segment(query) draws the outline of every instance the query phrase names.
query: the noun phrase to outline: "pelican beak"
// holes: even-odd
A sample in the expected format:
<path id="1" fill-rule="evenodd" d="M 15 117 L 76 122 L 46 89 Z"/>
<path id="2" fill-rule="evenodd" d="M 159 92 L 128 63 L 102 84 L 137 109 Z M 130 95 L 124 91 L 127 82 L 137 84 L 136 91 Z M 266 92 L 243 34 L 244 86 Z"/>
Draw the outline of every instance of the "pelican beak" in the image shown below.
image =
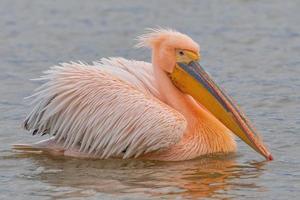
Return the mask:
<path id="1" fill-rule="evenodd" d="M 225 94 L 223 90 L 221 90 L 211 78 L 204 70 L 198 62 L 192 61 L 188 64 L 184 63 L 177 63 L 173 71 L 170 76 L 174 84 L 182 91 L 190 95 L 201 104 L 208 110 L 220 121 L 229 129 L 251 147 L 263 156 L 268 160 L 274 160 L 271 154 L 264 145 L 255 132 L 254 128 L 246 117 L 228 95 Z"/>

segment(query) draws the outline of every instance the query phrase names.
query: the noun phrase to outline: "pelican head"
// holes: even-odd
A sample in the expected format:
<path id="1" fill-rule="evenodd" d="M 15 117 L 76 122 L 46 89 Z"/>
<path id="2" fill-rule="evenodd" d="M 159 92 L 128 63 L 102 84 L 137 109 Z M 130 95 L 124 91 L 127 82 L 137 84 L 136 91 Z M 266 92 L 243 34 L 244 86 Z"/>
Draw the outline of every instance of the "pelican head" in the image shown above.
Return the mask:
<path id="1" fill-rule="evenodd" d="M 191 96 L 200 104 L 204 107 L 231 131 L 256 151 L 268 160 L 273 160 L 272 156 L 256 133 L 256 131 L 250 122 L 228 95 L 222 90 L 217 85 L 201 66 L 199 62 L 201 58 L 199 45 L 186 35 L 173 30 L 151 29 L 151 32 L 143 35 L 139 39 L 140 43 L 137 44 L 137 47 L 150 47 L 152 50 L 152 60 L 153 64 L 159 66 L 169 77 L 174 85 L 183 93 L 189 94 Z"/>

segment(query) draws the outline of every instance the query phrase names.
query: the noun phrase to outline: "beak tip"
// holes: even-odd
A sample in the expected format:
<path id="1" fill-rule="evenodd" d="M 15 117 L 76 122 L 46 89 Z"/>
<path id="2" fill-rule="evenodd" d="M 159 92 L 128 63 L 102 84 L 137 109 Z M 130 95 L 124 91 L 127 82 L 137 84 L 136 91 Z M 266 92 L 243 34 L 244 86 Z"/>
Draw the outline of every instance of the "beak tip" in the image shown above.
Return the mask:
<path id="1" fill-rule="evenodd" d="M 267 156 L 267 160 L 270 161 L 274 160 L 273 156 L 270 154 Z"/>

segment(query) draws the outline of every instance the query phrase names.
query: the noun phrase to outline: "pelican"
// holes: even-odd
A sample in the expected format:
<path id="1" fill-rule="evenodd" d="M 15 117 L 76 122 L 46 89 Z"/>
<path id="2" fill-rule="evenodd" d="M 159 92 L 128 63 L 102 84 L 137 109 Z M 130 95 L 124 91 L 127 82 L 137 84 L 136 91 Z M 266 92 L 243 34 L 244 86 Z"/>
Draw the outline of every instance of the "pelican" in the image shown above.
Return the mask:
<path id="1" fill-rule="evenodd" d="M 121 58 L 104 58 L 92 64 L 87 64 L 80 62 L 63 63 L 52 67 L 39 79 L 45 82 L 29 99 L 34 107 L 23 123 L 23 127 L 34 135 L 51 135 L 48 139 L 36 143 L 15 145 L 14 149 L 44 152 L 68 156 L 105 159 L 110 158 L 135 158 L 166 161 L 176 161 L 193 159 L 200 156 L 210 154 L 235 152 L 237 148 L 233 133 L 268 160 L 273 160 L 272 156 L 256 133 L 249 121 L 229 96 L 224 93 L 198 63 L 200 59 L 200 46 L 188 36 L 174 30 L 158 28 L 160 29 L 150 29 L 144 34 L 139 37 L 137 47 L 143 47 L 150 48 L 152 52 L 152 63 Z"/>

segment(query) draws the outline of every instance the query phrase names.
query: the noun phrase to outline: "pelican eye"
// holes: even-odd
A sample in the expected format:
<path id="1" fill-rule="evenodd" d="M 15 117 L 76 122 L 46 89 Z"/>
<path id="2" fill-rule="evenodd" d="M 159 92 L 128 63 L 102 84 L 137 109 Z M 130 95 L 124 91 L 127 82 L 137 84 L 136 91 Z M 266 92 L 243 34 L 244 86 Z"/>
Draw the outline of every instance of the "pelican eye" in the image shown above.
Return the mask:
<path id="1" fill-rule="evenodd" d="M 181 51 L 178 53 L 182 56 L 185 54 L 183 53 L 185 52 Z"/>

